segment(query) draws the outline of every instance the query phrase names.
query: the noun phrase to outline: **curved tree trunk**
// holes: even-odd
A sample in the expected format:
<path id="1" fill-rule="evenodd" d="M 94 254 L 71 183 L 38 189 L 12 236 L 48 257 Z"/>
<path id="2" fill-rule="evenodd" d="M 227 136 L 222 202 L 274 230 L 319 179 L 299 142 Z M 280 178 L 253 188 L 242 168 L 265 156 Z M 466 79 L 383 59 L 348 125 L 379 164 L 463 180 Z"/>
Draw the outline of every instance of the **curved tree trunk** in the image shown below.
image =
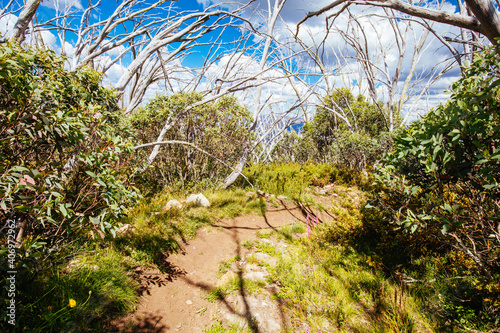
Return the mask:
<path id="1" fill-rule="evenodd" d="M 494 46 L 496 43 L 495 38 L 500 38 L 500 16 L 492 1 L 488 0 L 465 0 L 467 7 L 481 23 L 482 32 L 490 41 Z"/>
<path id="2" fill-rule="evenodd" d="M 247 147 L 243 152 L 238 163 L 230 175 L 224 180 L 222 185 L 223 189 L 226 189 L 234 183 L 239 176 L 243 170 L 246 164 L 252 150 L 250 147 Z"/>
<path id="3" fill-rule="evenodd" d="M 11 38 L 18 40 L 20 44 L 25 40 L 25 33 L 27 28 L 38 8 L 40 4 L 41 0 L 28 0 L 26 4 L 20 14 L 14 28 L 13 34 Z"/>

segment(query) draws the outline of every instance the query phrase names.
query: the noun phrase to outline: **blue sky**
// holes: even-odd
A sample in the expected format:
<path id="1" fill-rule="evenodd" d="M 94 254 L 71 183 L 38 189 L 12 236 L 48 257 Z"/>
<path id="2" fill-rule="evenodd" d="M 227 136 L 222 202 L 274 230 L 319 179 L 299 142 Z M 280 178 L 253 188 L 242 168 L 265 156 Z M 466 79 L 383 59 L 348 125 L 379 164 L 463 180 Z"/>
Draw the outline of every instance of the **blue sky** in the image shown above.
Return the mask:
<path id="1" fill-rule="evenodd" d="M 379 33 L 370 26 L 370 20 L 380 11 L 358 6 L 352 7 L 353 13 L 362 17 L 362 23 L 367 25 L 363 27 L 373 38 L 369 40 L 371 52 L 377 57 L 380 47 L 386 47 L 387 51 L 384 59 L 380 59 L 382 67 L 384 61 L 391 66 L 397 57 L 393 50 L 394 42 L 386 32 L 387 24 L 379 20 L 377 26 Z M 308 12 L 328 4 L 332 0 L 287 0 L 274 32 L 281 41 L 291 37 L 291 31 L 297 22 Z M 79 20 L 87 2 L 79 0 L 44 0 L 38 11 L 38 23 L 55 18 L 57 5 L 60 11 L 70 8 L 74 13 L 74 20 L 70 23 L 74 27 L 78 26 Z M 418 64 L 417 73 L 422 76 L 439 61 L 445 61 L 451 53 L 430 37 Z M 326 40 L 330 48 L 324 54 L 324 65 L 333 68 L 339 65 L 334 58 L 340 52 L 348 58 L 355 56 L 338 34 L 332 32 Z M 300 36 L 306 45 L 312 46 L 325 36 L 325 17 L 316 17 L 309 20 L 302 26 Z M 248 10 L 240 14 L 256 27 L 264 30 L 267 19 L 268 0 L 256 0 Z M 211 5 L 223 3 L 224 8 L 234 8 L 235 6 L 219 0 L 180 0 L 172 3 L 172 12 L 180 12 L 186 10 L 199 11 Z M 341 68 L 347 73 L 343 83 L 338 77 L 331 77 L 333 87 L 338 87 L 347 84 L 365 94 L 360 83 L 364 79 L 359 79 L 355 63 L 352 61 Z M 427 98 L 433 104 L 445 97 L 442 93 L 459 74 L 455 69 L 442 76 L 429 91 Z M 186 71 L 202 65 L 210 44 L 197 48 L 191 53 L 180 58 L 180 64 L 185 67 Z M 130 63 L 131 58 L 129 55 L 113 65 L 106 74 L 110 85 L 120 77 Z M 93 13 L 91 23 L 107 17 L 116 9 L 116 1 L 104 1 Z M 298 56 L 291 62 L 305 73 L 318 73 L 318 68 L 303 56 Z M 42 31 L 44 42 L 57 50 L 61 51 L 61 40 L 51 31 Z M 249 72 L 257 70 L 259 48 L 255 54 L 245 50 L 249 63 L 240 68 Z M 274 96 L 280 95 L 282 99 L 288 99 L 283 93 L 293 90 L 284 84 L 267 87 L 268 93 Z M 240 28 L 234 27 L 226 29 L 222 41 L 229 43 L 240 37 Z M 13 11 L 13 16 L 0 18 L 0 32 L 5 32 L 18 12 Z M 457 32 L 452 27 L 438 24 L 435 29 L 441 34 L 453 36 Z M 66 36 L 66 51 L 71 58 L 71 49 L 77 37 L 69 32 Z M 422 28 L 414 27 L 413 35 L 407 41 L 409 49 L 422 32 Z M 116 49 L 105 54 L 101 61 L 105 63 L 115 58 L 121 49 Z M 217 35 L 216 31 L 199 40 L 204 43 L 212 42 Z M 449 11 L 456 11 L 456 1 L 448 1 L 444 8 Z M 259 37 L 248 35 L 249 43 L 260 43 Z M 409 69 L 411 58 L 405 59 L 403 70 Z M 226 45 L 218 52 L 230 52 L 232 45 Z M 216 67 L 224 62 L 213 65 L 212 73 L 220 73 Z M 343 21 L 338 19 L 338 29 L 344 29 Z M 168 47 L 169 52 L 174 50 L 176 43 Z M 317 76 L 308 83 L 315 83 L 319 80 Z M 1 0 L 2 8 L 9 0 Z M 124 29 L 117 29 L 115 33 L 121 33 Z M 156 2 L 147 0 L 146 4 Z M 295 45 L 290 47 L 296 51 Z M 166 15 L 165 11 L 159 15 Z M 157 86 L 156 91 L 162 88 Z M 378 83 L 379 88 L 383 84 Z"/>

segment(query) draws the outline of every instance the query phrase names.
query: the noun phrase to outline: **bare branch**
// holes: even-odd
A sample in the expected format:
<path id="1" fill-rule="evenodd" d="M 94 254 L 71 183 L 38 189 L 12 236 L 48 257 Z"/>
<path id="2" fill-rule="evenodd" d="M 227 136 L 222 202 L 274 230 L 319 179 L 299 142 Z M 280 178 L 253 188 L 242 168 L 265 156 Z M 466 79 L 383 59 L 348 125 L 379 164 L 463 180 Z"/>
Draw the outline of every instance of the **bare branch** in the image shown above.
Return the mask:
<path id="1" fill-rule="evenodd" d="M 492 1 L 488 0 L 465 0 L 468 7 L 475 16 L 470 16 L 443 11 L 409 4 L 399 0 L 337 0 L 316 11 L 308 13 L 297 25 L 297 36 L 300 25 L 312 17 L 320 15 L 340 5 L 344 5 L 343 10 L 346 5 L 369 5 L 379 7 L 392 8 L 408 15 L 467 29 L 480 33 L 486 36 L 494 46 L 497 43 L 495 38 L 500 37 L 500 16 Z"/>

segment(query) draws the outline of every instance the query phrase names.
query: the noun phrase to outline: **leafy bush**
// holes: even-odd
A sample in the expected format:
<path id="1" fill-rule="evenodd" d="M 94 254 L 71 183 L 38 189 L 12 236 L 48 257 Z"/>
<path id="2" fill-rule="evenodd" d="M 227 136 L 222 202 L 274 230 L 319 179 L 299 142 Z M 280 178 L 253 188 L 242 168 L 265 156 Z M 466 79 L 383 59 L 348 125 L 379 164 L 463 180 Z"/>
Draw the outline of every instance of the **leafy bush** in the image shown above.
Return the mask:
<path id="1" fill-rule="evenodd" d="M 318 106 L 313 120 L 303 125 L 303 133 L 299 135 L 294 132 L 285 133 L 282 139 L 272 152 L 273 161 L 303 163 L 308 162 L 333 163 L 345 168 L 361 171 L 374 164 L 387 152 L 392 148 L 392 138 L 390 133 L 385 132 L 387 128 L 384 119 L 382 106 L 374 105 L 367 102 L 364 96 L 359 95 L 356 99 L 348 89 L 341 88 L 324 97 L 322 101 Z M 344 120 L 340 115 L 345 114 Z"/>
<path id="2" fill-rule="evenodd" d="M 319 153 L 315 144 L 309 136 L 304 136 L 294 131 L 286 131 L 283 135 L 278 144 L 274 148 L 271 154 L 273 161 L 277 161 L 281 163 L 304 163 L 316 161 Z"/>
<path id="3" fill-rule="evenodd" d="M 117 106 L 117 98 L 113 91 L 100 87 L 101 75 L 92 70 L 84 68 L 75 72 L 65 71 L 63 59 L 56 57 L 52 51 L 23 49 L 12 42 L 0 45 L 0 89 L 2 93 L 0 99 L 1 130 L 0 135 L 0 170 L 2 174 L 0 181 L 0 213 L 3 218 L 26 223 L 25 230 L 34 235 L 44 235 L 56 242 L 62 233 L 97 225 L 103 232 L 107 229 L 113 230 L 108 221 L 124 214 L 127 204 L 137 198 L 135 190 L 126 186 L 122 166 L 132 151 L 132 146 L 129 140 L 116 133 L 127 133 L 119 124 L 120 115 Z"/>
<path id="4" fill-rule="evenodd" d="M 395 138 L 395 151 L 386 157 L 385 168 L 378 173 L 379 181 L 384 182 L 388 185 L 383 201 L 391 207 L 394 212 L 395 223 L 414 229 L 432 224 L 438 224 L 443 232 L 449 236 L 457 248 L 467 253 L 487 274 L 490 269 L 500 270 L 500 187 L 499 183 L 500 167 L 500 107 L 499 50 L 492 49 L 475 56 L 473 63 L 464 72 L 464 76 L 453 85 L 453 93 L 449 102 L 431 111 L 421 120 L 413 124 Z M 394 197 L 400 198 L 391 202 Z"/>
<path id="5" fill-rule="evenodd" d="M 183 188 L 198 184 L 211 185 L 223 176 L 227 176 L 229 170 L 214 158 L 218 158 L 230 166 L 235 165 L 244 147 L 248 144 L 251 137 L 249 129 L 251 118 L 249 111 L 238 104 L 235 98 L 223 97 L 215 103 L 209 103 L 193 108 L 188 112 L 184 112 L 191 105 L 202 100 L 202 95 L 195 93 L 178 93 L 171 96 L 159 96 L 150 101 L 145 107 L 134 114 L 130 120 L 131 127 L 135 130 L 136 136 L 143 143 L 155 142 L 160 131 L 167 124 L 172 125 L 164 139 L 188 142 L 210 154 L 210 156 L 199 151 L 192 147 L 180 144 L 174 144 L 161 147 L 161 152 L 156 158 L 152 167 L 145 173 L 143 181 L 145 186 L 149 187 L 155 184 L 157 190 L 167 186 L 174 187 L 178 185 Z M 140 157 L 145 160 L 153 148 L 142 151 Z"/>
<path id="6" fill-rule="evenodd" d="M 42 268 L 46 268 L 65 245 L 83 236 L 89 238 L 90 234 L 104 236 L 106 232 L 116 233 L 117 219 L 125 214 L 127 209 L 139 196 L 137 190 L 128 184 L 127 176 L 131 171 L 127 164 L 134 148 L 127 137 L 127 130 L 120 125 L 120 113 L 117 106 L 117 97 L 113 91 L 100 86 L 101 74 L 85 67 L 72 73 L 64 70 L 64 59 L 56 56 L 53 51 L 24 48 L 15 43 L 7 42 L 0 45 L 0 219 L 16 225 L 17 238 L 23 242 L 22 247 L 17 249 L 16 266 L 18 271 L 17 281 L 30 281 Z M 1 236 L 0 265 L 5 269 L 7 248 L 19 247 L 10 234 L 9 238 Z"/>
<path id="7" fill-rule="evenodd" d="M 500 149 L 500 50 L 493 48 L 476 55 L 473 61 L 463 72 L 463 77 L 453 84 L 451 98 L 447 103 L 438 107 L 394 137 L 395 151 L 385 157 L 384 167 L 377 171 L 377 180 L 382 186 L 377 199 L 378 206 L 385 209 L 387 218 L 395 225 L 413 232 L 426 233 L 439 239 L 443 248 L 452 247 L 467 257 L 472 265 L 467 274 L 477 277 L 476 285 L 489 285 L 500 277 Z M 490 289 L 490 297 L 467 286 L 465 281 L 460 285 L 463 290 L 469 290 L 467 298 L 471 299 L 467 306 L 452 301 L 452 307 L 471 310 L 491 322 L 500 322 L 499 306 L 492 306 L 491 300 L 498 297 L 498 288 Z M 499 299 L 493 303 L 500 305 Z"/>

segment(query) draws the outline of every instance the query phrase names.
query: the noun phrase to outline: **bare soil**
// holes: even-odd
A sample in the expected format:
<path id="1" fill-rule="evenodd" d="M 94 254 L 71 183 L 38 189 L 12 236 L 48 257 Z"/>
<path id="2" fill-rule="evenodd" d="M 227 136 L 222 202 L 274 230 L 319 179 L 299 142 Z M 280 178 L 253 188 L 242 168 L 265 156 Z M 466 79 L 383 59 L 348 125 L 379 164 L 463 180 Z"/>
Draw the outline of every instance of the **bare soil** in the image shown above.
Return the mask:
<path id="1" fill-rule="evenodd" d="M 141 283 L 142 295 L 136 311 L 128 316 L 115 321 L 114 325 L 122 332 L 201 332 L 218 320 L 232 324 L 238 320 L 260 332 L 279 332 L 288 326 L 288 321 L 280 304 L 270 296 L 276 291 L 273 285 L 266 286 L 267 294 L 245 295 L 243 290 L 235 295 L 230 295 L 216 302 L 210 302 L 205 299 L 207 293 L 218 285 L 218 271 L 220 263 L 237 255 L 243 259 L 252 251 L 243 246 L 245 241 L 258 239 L 257 231 L 272 230 L 299 221 L 306 222 L 307 214 L 316 213 L 306 207 L 281 200 L 279 207 L 269 206 L 264 216 L 249 215 L 221 221 L 199 231 L 196 237 L 183 245 L 180 253 L 170 256 L 166 264 L 167 272 L 162 274 L 157 270 L 136 271 Z M 319 212 L 318 216 L 320 220 L 331 220 L 327 213 Z M 243 270 L 238 270 L 239 263 L 235 263 L 237 272 L 241 278 Z M 256 327 L 253 323 L 257 319 L 259 323 Z"/>

